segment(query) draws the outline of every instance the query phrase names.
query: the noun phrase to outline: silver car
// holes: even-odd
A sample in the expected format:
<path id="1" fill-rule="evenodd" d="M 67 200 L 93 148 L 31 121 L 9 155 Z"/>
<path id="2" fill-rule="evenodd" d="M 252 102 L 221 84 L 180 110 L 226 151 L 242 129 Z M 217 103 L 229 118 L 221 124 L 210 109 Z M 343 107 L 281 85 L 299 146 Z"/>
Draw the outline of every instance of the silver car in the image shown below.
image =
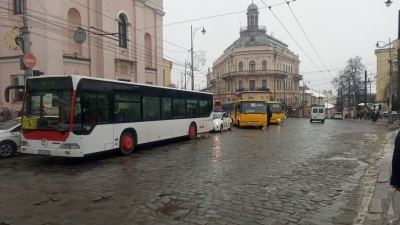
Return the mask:
<path id="1" fill-rule="evenodd" d="M 20 134 L 21 122 L 21 118 L 16 118 L 11 120 L 0 122 L 0 158 L 5 158 L 13 156 L 13 154 L 19 150 L 20 148 L 21 132 Z"/>

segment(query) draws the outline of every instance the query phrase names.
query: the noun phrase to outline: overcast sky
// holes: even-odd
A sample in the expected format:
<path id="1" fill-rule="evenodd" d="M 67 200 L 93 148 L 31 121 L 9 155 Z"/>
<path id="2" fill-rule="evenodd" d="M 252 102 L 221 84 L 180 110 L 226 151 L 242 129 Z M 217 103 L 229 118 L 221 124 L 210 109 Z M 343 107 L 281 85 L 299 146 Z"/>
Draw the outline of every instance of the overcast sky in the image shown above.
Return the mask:
<path id="1" fill-rule="evenodd" d="M 300 62 L 300 72 L 308 86 L 315 90 L 333 89 L 331 82 L 332 78 L 337 77 L 338 71 L 344 68 L 348 59 L 360 56 L 371 80 L 376 81 L 376 66 L 375 45 L 377 41 L 389 42 L 389 38 L 392 40 L 397 38 L 400 1 L 395 0 L 390 7 L 386 7 L 384 0 L 302 0 L 290 1 L 289 7 L 284 0 L 253 0 L 259 9 L 259 24 L 267 27 L 267 33 L 284 42 L 293 53 L 299 55 Z M 205 87 L 206 83 L 205 75 L 208 68 L 212 68 L 214 62 L 223 52 L 230 45 L 239 37 L 239 29 L 247 24 L 246 11 L 252 0 L 164 0 L 164 48 L 164 57 L 174 63 L 172 74 L 172 82 L 176 84 L 183 74 L 185 60 L 190 60 L 191 24 L 196 29 L 204 26 L 206 34 L 202 34 L 200 28 L 194 35 L 194 52 L 204 52 L 206 61 L 204 66 L 195 73 L 195 88 Z M 376 92 L 374 82 L 372 88 L 372 93 Z M 266 5 L 272 7 L 270 12 Z M 189 82 L 186 87 L 191 87 Z M 302 28 L 307 36 L 303 33 Z M 296 17 L 300 24 L 296 21 Z"/>

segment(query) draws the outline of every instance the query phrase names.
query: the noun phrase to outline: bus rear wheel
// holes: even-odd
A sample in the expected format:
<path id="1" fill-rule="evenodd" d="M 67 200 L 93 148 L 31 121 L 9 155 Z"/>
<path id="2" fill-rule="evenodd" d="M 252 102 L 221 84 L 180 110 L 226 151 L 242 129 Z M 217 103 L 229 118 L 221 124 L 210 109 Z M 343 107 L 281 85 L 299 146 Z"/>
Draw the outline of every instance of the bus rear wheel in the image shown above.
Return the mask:
<path id="1" fill-rule="evenodd" d="M 191 123 L 189 127 L 189 134 L 188 136 L 190 140 L 192 140 L 196 138 L 197 134 L 197 128 L 195 124 L 193 123 Z"/>
<path id="2" fill-rule="evenodd" d="M 135 145 L 135 139 L 132 133 L 128 132 L 124 132 L 121 136 L 120 143 L 120 154 L 124 155 L 128 155 L 132 153 L 134 149 Z"/>

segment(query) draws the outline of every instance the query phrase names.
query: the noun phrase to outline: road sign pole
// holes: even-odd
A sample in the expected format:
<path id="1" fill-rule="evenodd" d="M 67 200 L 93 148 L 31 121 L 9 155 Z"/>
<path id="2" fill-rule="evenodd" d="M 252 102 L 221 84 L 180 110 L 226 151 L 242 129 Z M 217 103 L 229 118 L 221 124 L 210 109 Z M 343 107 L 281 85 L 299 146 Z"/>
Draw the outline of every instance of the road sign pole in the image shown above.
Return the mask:
<path id="1" fill-rule="evenodd" d="M 30 32 L 28 28 L 27 8 L 27 0 L 23 0 L 22 8 L 23 14 L 22 13 L 23 20 L 23 24 L 22 33 L 24 44 L 23 43 L 24 54 L 26 54 L 31 53 L 30 44 L 31 46 L 30 39 Z M 25 73 L 25 77 L 29 77 L 33 76 L 33 72 L 31 68 L 26 68 Z"/>

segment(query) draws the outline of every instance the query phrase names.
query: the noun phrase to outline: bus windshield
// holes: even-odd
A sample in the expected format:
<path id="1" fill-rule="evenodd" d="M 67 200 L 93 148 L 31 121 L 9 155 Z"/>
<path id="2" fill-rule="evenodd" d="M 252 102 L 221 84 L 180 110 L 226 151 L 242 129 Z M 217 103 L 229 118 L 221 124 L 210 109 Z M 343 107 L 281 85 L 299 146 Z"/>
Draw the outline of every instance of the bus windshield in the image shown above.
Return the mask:
<path id="1" fill-rule="evenodd" d="M 46 91 L 34 90 L 32 91 L 27 91 L 25 95 L 24 108 L 23 114 L 22 125 L 22 129 L 27 130 L 48 130 L 61 131 L 65 132 L 70 130 L 70 114 L 72 102 L 71 103 L 72 95 L 72 90 L 48 90 Z"/>
<path id="2" fill-rule="evenodd" d="M 242 106 L 241 113 L 245 113 L 260 114 L 265 114 L 266 112 L 266 104 L 262 102 L 242 102 Z"/>
<path id="3" fill-rule="evenodd" d="M 268 104 L 272 113 L 280 113 L 282 112 L 282 108 L 281 104 L 275 103 L 273 104 Z"/>

